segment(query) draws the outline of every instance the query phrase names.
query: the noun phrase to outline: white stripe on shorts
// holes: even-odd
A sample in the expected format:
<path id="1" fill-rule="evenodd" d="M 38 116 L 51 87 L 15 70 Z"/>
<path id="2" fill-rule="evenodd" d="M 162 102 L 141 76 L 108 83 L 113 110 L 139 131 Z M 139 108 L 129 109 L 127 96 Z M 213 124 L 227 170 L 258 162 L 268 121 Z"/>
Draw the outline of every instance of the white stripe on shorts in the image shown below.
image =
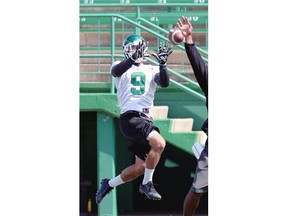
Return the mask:
<path id="1" fill-rule="evenodd" d="M 153 135 L 154 136 L 156 134 L 160 134 L 155 130 L 152 130 L 149 134 L 146 139 L 149 141 Z"/>

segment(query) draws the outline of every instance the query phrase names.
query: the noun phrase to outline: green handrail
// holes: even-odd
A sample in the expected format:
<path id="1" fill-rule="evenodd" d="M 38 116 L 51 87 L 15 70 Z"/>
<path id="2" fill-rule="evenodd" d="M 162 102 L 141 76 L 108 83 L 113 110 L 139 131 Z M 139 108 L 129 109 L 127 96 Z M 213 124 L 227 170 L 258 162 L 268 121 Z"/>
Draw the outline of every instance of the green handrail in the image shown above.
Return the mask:
<path id="1" fill-rule="evenodd" d="M 176 6 L 185 6 L 183 7 L 191 6 L 204 7 L 208 7 L 208 3 L 167 3 L 163 4 L 157 3 L 120 3 L 90 3 L 84 4 L 86 3 L 80 3 L 80 7 L 125 7 L 151 7 Z"/>
<path id="2" fill-rule="evenodd" d="M 168 30 L 164 29 L 153 23 L 141 17 L 140 17 L 135 20 L 140 20 L 142 22 L 155 28 L 161 32 L 167 34 L 168 34 Z M 208 55 L 208 52 L 205 50 L 198 47 L 196 48 L 202 53 L 206 55 Z M 179 48 L 180 49 L 185 51 L 185 49 L 183 45 L 173 45 Z M 203 56 L 203 60 L 206 62 L 208 62 L 208 59 L 204 57 Z M 165 36 L 164 39 L 164 40 L 169 41 Z M 160 38 L 163 39 L 163 37 Z"/>
<path id="3" fill-rule="evenodd" d="M 170 41 L 167 38 L 162 35 L 158 33 L 153 31 L 145 26 L 142 25 L 121 15 L 117 14 L 113 14 L 89 13 L 80 13 L 80 18 L 83 17 L 111 17 L 111 36 L 112 34 L 111 40 L 114 41 L 114 34 L 115 28 L 114 17 L 117 17 L 139 28 L 148 32 L 153 35 L 166 41 Z M 117 57 L 123 57 L 123 55 L 115 54 L 114 43 L 111 43 L 111 54 L 80 54 L 80 58 L 84 58 L 105 57 L 110 57 L 112 62 L 113 62 L 114 58 Z M 202 100 L 205 100 L 205 97 L 197 92 L 193 90 L 188 88 L 180 83 L 175 82 L 177 81 L 172 80 L 172 83 L 181 89 L 197 97 Z M 194 86 L 199 86 L 197 83 L 190 79 L 170 69 L 167 70 L 179 78 L 184 80 Z M 115 78 L 111 77 L 112 82 L 111 83 L 111 93 L 114 93 L 114 79 Z M 153 63 L 154 65 L 158 64 L 157 62 L 151 59 L 148 59 L 148 61 Z M 184 50 L 184 46 L 176 45 L 180 48 Z M 162 31 L 167 31 L 168 33 L 167 29 Z"/>
<path id="4" fill-rule="evenodd" d="M 97 13 L 88 12 L 84 13 L 80 13 L 80 18 L 91 17 L 116 17 L 120 18 L 125 21 L 138 27 L 163 40 L 169 42 L 168 38 L 144 26 L 137 22 L 135 22 L 126 17 L 119 14 L 107 13 Z M 140 17 L 136 18 L 136 21 L 140 21 L 151 26 L 155 28 L 163 33 L 168 34 L 169 31 L 160 27 L 149 21 Z M 208 55 L 208 52 L 198 47 L 196 48 L 202 53 L 206 55 Z M 174 45 L 176 46 L 180 49 L 185 51 L 185 49 L 183 45 Z M 203 56 L 203 59 L 207 64 L 208 60 L 208 59 L 204 57 Z"/>
<path id="5" fill-rule="evenodd" d="M 107 58 L 113 58 L 111 57 L 118 58 L 116 57 L 121 58 L 123 57 L 123 54 L 80 54 L 80 58 L 104 58 L 102 57 Z"/>
<path id="6" fill-rule="evenodd" d="M 191 94 L 204 101 L 206 100 L 204 96 L 193 90 L 180 83 L 178 83 L 172 79 L 171 78 L 172 83 L 181 89 Z M 80 58 L 100 58 L 105 57 L 109 58 L 116 57 L 123 58 L 123 55 L 117 54 L 114 55 L 110 54 L 80 54 Z M 173 70 L 169 68 L 168 67 L 168 71 L 172 74 L 181 79 L 187 82 L 193 86 L 198 88 L 199 86 L 200 85 L 196 82 L 192 80 Z M 155 61 L 149 58 L 147 58 L 147 61 L 155 65 L 159 64 Z M 81 74 L 91 74 L 94 72 L 81 72 Z M 101 72 L 103 73 L 97 72 L 97 74 L 107 74 L 107 72 Z"/>

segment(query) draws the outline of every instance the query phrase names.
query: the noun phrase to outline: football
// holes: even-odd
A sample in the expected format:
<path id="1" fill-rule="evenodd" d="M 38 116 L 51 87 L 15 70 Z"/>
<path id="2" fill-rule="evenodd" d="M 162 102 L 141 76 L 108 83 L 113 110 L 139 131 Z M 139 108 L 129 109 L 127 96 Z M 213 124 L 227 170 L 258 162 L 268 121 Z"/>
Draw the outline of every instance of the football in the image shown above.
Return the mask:
<path id="1" fill-rule="evenodd" d="M 175 45 L 179 45 L 180 44 L 184 41 L 184 37 L 180 29 L 178 28 L 173 28 L 172 30 L 171 28 L 168 34 L 168 38 L 171 43 Z"/>

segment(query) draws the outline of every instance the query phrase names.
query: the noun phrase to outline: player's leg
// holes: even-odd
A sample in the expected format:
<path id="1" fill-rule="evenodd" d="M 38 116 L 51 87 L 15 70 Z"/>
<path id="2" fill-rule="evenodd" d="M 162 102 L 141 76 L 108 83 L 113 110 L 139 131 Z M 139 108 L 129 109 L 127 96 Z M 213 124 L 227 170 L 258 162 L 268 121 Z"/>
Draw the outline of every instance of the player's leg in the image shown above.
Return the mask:
<path id="1" fill-rule="evenodd" d="M 120 127 L 123 134 L 124 135 L 135 143 L 130 150 L 134 151 L 134 154 L 145 161 L 146 165 L 144 176 L 142 184 L 140 184 L 139 189 L 140 192 L 143 193 L 150 199 L 161 200 L 161 195 L 155 190 L 152 179 L 153 177 L 154 171 L 160 159 L 161 154 L 165 147 L 166 143 L 162 136 L 159 133 L 159 129 L 153 125 L 153 121 L 145 115 L 141 113 L 136 112 L 128 112 L 120 115 Z"/>
<path id="2" fill-rule="evenodd" d="M 160 159 L 162 153 L 165 147 L 166 143 L 164 139 L 158 132 L 154 130 L 148 135 L 147 140 L 149 140 L 150 150 L 146 158 L 146 166 L 143 179 L 142 184 L 140 184 L 139 190 L 140 192 L 145 194 L 149 199 L 159 200 L 163 197 L 158 193 L 154 187 L 153 182 L 153 175 L 156 167 Z"/>
<path id="3" fill-rule="evenodd" d="M 185 198 L 183 205 L 183 216 L 193 216 L 199 204 L 202 194 L 208 192 L 208 141 L 207 139 L 205 146 L 205 147 L 201 154 L 199 160 L 198 158 L 197 166 L 194 179 L 191 187 Z"/>
<path id="4" fill-rule="evenodd" d="M 166 145 L 166 143 L 164 139 L 158 132 L 154 130 L 149 135 L 147 139 L 149 140 L 149 144 L 151 147 L 146 159 L 146 168 L 151 169 L 155 169 L 160 159 L 162 153 Z"/>
<path id="5" fill-rule="evenodd" d="M 136 156 L 135 157 L 135 163 L 132 165 L 126 168 L 122 171 L 120 175 L 121 175 L 122 180 L 126 183 L 126 182 L 131 181 L 135 179 L 141 175 L 143 175 L 145 168 L 145 161 Z M 114 187 L 117 186 L 119 185 L 114 185 Z M 112 183 L 111 186 L 113 186 Z"/>
<path id="6" fill-rule="evenodd" d="M 136 156 L 135 157 L 135 163 L 132 165 L 126 168 L 117 176 L 111 179 L 102 179 L 100 188 L 96 193 L 96 202 L 99 204 L 108 193 L 116 187 L 120 185 L 133 180 L 138 177 L 144 173 L 145 165 L 145 161 Z"/>
<path id="7" fill-rule="evenodd" d="M 183 208 L 183 216 L 193 216 L 195 212 L 196 209 L 198 208 L 199 204 L 202 194 L 203 193 L 196 193 L 190 190 L 187 194 L 184 201 Z"/>

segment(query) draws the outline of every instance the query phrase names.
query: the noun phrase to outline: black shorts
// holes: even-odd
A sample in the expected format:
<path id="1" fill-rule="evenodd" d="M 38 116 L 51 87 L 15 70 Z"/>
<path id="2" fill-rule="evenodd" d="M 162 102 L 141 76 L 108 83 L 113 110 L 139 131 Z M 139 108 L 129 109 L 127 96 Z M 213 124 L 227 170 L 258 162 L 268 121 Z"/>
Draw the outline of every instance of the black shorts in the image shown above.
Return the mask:
<path id="1" fill-rule="evenodd" d="M 133 145 L 128 148 L 128 149 L 144 161 L 150 149 L 149 141 L 146 139 L 149 134 L 154 130 L 160 133 L 159 129 L 155 126 L 153 124 L 153 120 L 145 115 L 145 114 L 140 112 L 134 111 L 128 111 L 120 115 L 120 129 L 123 135 L 133 142 Z"/>
<path id="2" fill-rule="evenodd" d="M 197 166 L 194 179 L 191 187 L 191 191 L 194 192 L 199 193 L 203 193 L 208 192 L 208 137 L 205 144 L 205 147 L 202 152 L 199 159 L 198 158 Z"/>

